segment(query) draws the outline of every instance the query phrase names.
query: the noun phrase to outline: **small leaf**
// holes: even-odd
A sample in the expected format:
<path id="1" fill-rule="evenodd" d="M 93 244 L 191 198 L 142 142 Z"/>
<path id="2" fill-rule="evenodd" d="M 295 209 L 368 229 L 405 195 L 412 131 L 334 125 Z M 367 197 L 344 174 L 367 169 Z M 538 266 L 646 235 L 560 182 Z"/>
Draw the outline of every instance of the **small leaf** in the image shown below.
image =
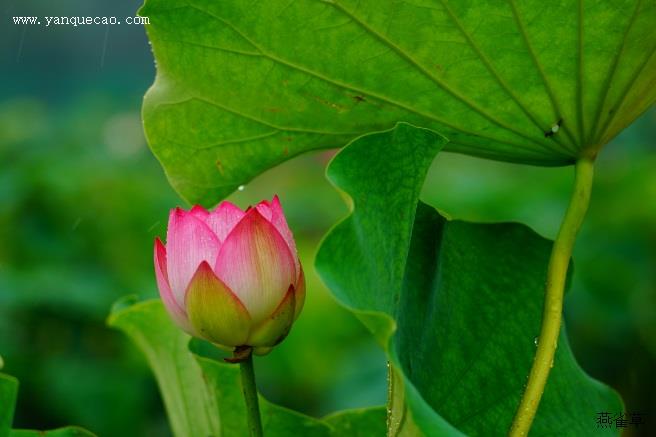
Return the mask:
<path id="1" fill-rule="evenodd" d="M 215 437 L 242 435 L 246 429 L 246 416 L 238 366 L 220 361 L 222 353 L 208 342 L 196 339 L 190 342 L 190 337 L 172 324 L 159 299 L 136 303 L 131 307 L 122 307 L 109 317 L 109 324 L 125 332 L 144 352 L 160 386 L 174 433 L 177 437 L 184 436 L 211 436 Z M 377 430 L 384 430 L 384 418 L 377 409 L 357 410 L 340 412 L 341 419 L 318 420 L 273 404 L 261 397 L 260 402 L 264 432 L 267 437 L 298 435 L 303 437 L 344 436 L 339 432 L 347 426 L 365 435 L 377 435 Z"/>
<path id="2" fill-rule="evenodd" d="M 10 376 L 0 373 L 0 437 L 5 437 L 9 436 L 12 424 L 18 390 L 18 380 Z"/>
<path id="3" fill-rule="evenodd" d="M 16 378 L 0 373 L 0 437 L 39 437 L 43 436 L 50 437 L 94 437 L 94 434 L 81 428 L 72 426 L 47 431 L 43 431 L 20 429 L 11 429 L 18 391 L 19 384 Z"/>
<path id="4" fill-rule="evenodd" d="M 316 266 L 321 277 L 340 301 L 362 319 L 385 348 L 392 366 L 390 432 L 431 435 L 505 435 L 517 408 L 535 351 L 534 339 L 539 332 L 543 300 L 543 289 L 551 243 L 520 224 L 480 224 L 446 220 L 434 209 L 419 201 L 419 193 L 431 161 L 445 141 L 430 131 L 401 124 L 392 130 L 362 137 L 343 149 L 330 164 L 327 177 L 342 191 L 349 195 L 353 206 L 353 213 L 332 230 L 324 240 L 317 255 Z M 563 330 L 553 367 L 532 431 L 532 435 L 588 435 L 599 412 L 622 412 L 621 401 L 615 392 L 586 375 L 575 361 Z M 614 429 L 594 429 L 601 435 L 617 435 Z"/>
<path id="5" fill-rule="evenodd" d="M 219 436 L 219 418 L 211 412 L 214 400 L 204 383 L 199 366 L 190 356 L 187 346 L 190 337 L 173 325 L 167 313 L 165 313 L 160 301 L 140 302 L 127 306 L 128 302 L 121 300 L 124 305 L 116 306 L 118 310 L 110 315 L 108 324 L 124 332 L 140 349 L 145 356 L 155 376 L 159 386 L 174 435 L 178 437 Z"/>
<path id="6" fill-rule="evenodd" d="M 656 100 L 656 0 L 557 0 L 553 1 L 429 0 L 390 1 L 368 0 L 272 0 L 257 2 L 234 0 L 147 0 L 140 13 L 151 18 L 147 29 L 157 63 L 157 77 L 144 102 L 143 115 L 148 143 L 163 165 L 172 185 L 190 202 L 211 205 L 268 168 L 308 150 L 341 146 L 363 133 L 390 128 L 399 120 L 437 130 L 451 140 L 446 150 L 501 160 L 547 165 L 567 165 L 583 154 L 594 154 Z"/>
<path id="7" fill-rule="evenodd" d="M 86 430 L 78 427 L 68 426 L 70 427 L 66 427 L 48 431 L 22 430 L 12 430 L 10 437 L 93 437 L 95 435 Z"/>
<path id="8" fill-rule="evenodd" d="M 246 409 L 241 388 L 239 366 L 221 362 L 204 354 L 201 349 L 191 347 L 194 352 L 193 357 L 197 360 L 201 367 L 208 386 L 216 400 L 214 413 L 221 416 L 221 435 L 225 436 L 240 435 L 246 428 Z M 273 404 L 260 397 L 260 407 L 264 434 L 271 437 L 297 435 L 312 437 L 317 436 L 330 436 L 331 428 L 320 421 Z"/>

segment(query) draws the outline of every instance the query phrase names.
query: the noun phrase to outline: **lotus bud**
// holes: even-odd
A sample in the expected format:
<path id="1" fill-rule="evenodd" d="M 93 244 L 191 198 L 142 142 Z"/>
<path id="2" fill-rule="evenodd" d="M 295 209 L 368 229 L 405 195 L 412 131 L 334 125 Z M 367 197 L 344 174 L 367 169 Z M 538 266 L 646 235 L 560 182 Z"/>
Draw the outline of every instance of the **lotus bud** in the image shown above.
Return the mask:
<path id="1" fill-rule="evenodd" d="M 155 239 L 154 256 L 155 272 L 160 295 L 168 312 L 177 325 L 193 336 L 205 339 L 225 349 L 236 350 L 252 349 L 256 354 L 265 354 L 285 338 L 303 306 L 305 294 L 304 276 L 292 234 L 288 226 L 277 195 L 271 202 L 265 201 L 244 211 L 226 200 L 210 212 L 197 205 L 189 211 L 178 208 L 172 210 L 169 217 L 166 246 L 159 239 Z"/>

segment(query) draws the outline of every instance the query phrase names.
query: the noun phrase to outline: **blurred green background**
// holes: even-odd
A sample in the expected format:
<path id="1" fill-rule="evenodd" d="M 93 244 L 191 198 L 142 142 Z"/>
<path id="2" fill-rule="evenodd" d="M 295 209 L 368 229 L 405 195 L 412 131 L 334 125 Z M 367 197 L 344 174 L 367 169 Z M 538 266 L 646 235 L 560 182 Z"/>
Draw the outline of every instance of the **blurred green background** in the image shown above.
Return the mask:
<path id="1" fill-rule="evenodd" d="M 0 5 L 0 312 L 0 354 L 5 362 L 4 370 L 22 381 L 14 427 L 49 428 L 74 423 L 105 436 L 160 436 L 169 433 L 159 394 L 141 355 L 121 334 L 103 325 L 113 300 L 130 293 L 152 298 L 157 295 L 152 264 L 152 247 L 154 236 L 164 236 L 168 210 L 181 203 L 144 142 L 139 114 L 141 97 L 154 78 L 154 65 L 141 26 L 99 26 L 46 28 L 11 24 L 11 16 L 48 15 L 133 16 L 140 1 L 3 1 Z M 591 208 L 575 251 L 575 276 L 566 309 L 569 336 L 578 361 L 591 374 L 621 392 L 629 412 L 642 412 L 649 428 L 656 429 L 656 143 L 656 111 L 650 111 L 606 148 L 599 160 Z M 347 212 L 343 202 L 322 176 L 332 151 L 306 155 L 269 171 L 230 197 L 242 207 L 279 193 L 297 239 L 308 277 L 308 296 L 305 310 L 288 339 L 271 354 L 256 361 L 262 390 L 270 399 L 314 416 L 344 408 L 385 403 L 386 368 L 383 354 L 357 320 L 335 303 L 313 272 L 313 258 L 321 235 Z M 553 238 L 566 205 L 573 176 L 571 168 L 542 168 L 504 164 L 444 153 L 436 159 L 425 186 L 423 199 L 455 218 L 483 221 L 518 221 L 529 225 L 542 235 Z"/>

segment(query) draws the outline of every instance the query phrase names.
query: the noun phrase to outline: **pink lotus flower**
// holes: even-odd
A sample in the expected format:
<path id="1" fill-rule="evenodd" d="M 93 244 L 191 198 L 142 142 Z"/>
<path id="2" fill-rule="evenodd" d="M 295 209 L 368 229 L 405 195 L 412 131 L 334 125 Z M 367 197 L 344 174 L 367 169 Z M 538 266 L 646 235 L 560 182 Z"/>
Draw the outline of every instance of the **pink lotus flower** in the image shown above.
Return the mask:
<path id="1" fill-rule="evenodd" d="M 210 212 L 197 205 L 187 212 L 178 207 L 170 212 L 166 248 L 157 237 L 155 241 L 154 259 L 157 282 L 161 297 L 173 320 L 188 333 L 231 349 L 242 346 L 252 346 L 256 353 L 263 354 L 284 339 L 303 306 L 305 294 L 304 276 L 297 254 L 294 240 L 283 213 L 279 200 L 276 195 L 271 202 L 265 201 L 244 211 L 226 200 Z"/>

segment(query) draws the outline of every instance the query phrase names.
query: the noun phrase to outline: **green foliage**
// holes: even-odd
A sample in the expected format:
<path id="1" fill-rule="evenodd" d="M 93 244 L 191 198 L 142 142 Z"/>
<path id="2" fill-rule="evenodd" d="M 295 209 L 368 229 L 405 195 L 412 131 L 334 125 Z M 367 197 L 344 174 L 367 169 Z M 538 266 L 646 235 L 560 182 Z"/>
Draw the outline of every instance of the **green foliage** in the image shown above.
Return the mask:
<path id="1" fill-rule="evenodd" d="M 142 140 L 135 93 L 128 102 L 115 95 L 88 95 L 50 104 L 38 98 L 6 100 L 0 104 L 0 314 L 0 351 L 5 361 L 5 371 L 21 381 L 21 394 L 14 417 L 14 427 L 49 429 L 67 423 L 81 424 L 103 436 L 141 437 L 148 434 L 165 435 L 167 426 L 164 408 L 149 369 L 125 336 L 104 326 L 108 309 L 121 295 L 138 291 L 143 298 L 158 296 L 153 272 L 152 247 L 154 236 L 165 237 L 167 211 L 181 201 L 168 186 L 160 167 Z M 309 297 L 295 334 L 266 358 L 259 359 L 258 380 L 264 393 L 275 402 L 314 415 L 324 415 L 336 410 L 384 403 L 384 358 L 360 323 L 332 299 L 311 268 L 306 269 Z M 231 200 L 245 207 L 277 193 L 281 194 L 305 266 L 310 266 L 319 236 L 346 211 L 338 195 L 324 179 L 322 158 L 308 155 L 270 174 L 270 181 L 251 185 Z M 136 129 L 106 128 L 115 119 L 129 119 Z M 103 141 L 107 137 L 128 150 L 117 150 Z M 135 79 L 131 76 L 120 76 L 127 83 Z M 282 375 L 286 377 L 285 389 L 281 388 Z M 327 323 L 336 327 L 326 330 Z"/>
<path id="2" fill-rule="evenodd" d="M 121 330 L 129 336 L 145 356 L 157 380 L 166 408 L 171 427 L 176 436 L 216 435 L 220 419 L 211 414 L 208 406 L 213 404 L 213 400 L 202 379 L 202 375 L 198 366 L 191 357 L 187 348 L 189 338 L 172 325 L 168 315 L 162 310 L 160 303 L 150 302 L 133 304 L 132 298 L 125 298 L 117 303 L 108 321 L 109 325 Z"/>
<path id="3" fill-rule="evenodd" d="M 70 423 L 80 424 L 100 435 L 142 436 L 166 423 L 154 382 L 143 362 L 136 360 L 125 337 L 105 328 L 104 319 L 111 304 L 126 292 L 141 291 L 146 295 L 158 295 L 153 279 L 152 242 L 155 236 L 165 233 L 165 216 L 177 199 L 143 140 L 135 94 L 131 101 L 121 100 L 119 95 L 103 95 L 97 92 L 83 97 L 73 94 L 60 102 L 49 102 L 42 96 L 0 100 L 0 256 L 0 350 L 5 362 L 5 371 L 21 381 L 21 394 L 14 417 L 14 427 L 48 429 Z M 133 75 L 126 75 L 122 80 L 136 80 Z"/>
<path id="4" fill-rule="evenodd" d="M 334 428 L 334 434 L 337 436 L 362 437 L 368 437 L 374 435 L 385 435 L 386 412 L 386 408 L 363 408 L 333 414 L 324 418 L 324 421 Z"/>
<path id="5" fill-rule="evenodd" d="M 228 436 L 244 433 L 246 429 L 246 408 L 242 394 L 239 367 L 221 362 L 217 359 L 201 355 L 194 356 L 199 363 L 208 386 L 213 394 L 216 401 L 210 411 L 220 418 L 220 431 L 217 435 Z M 329 427 L 320 421 L 270 403 L 261 398 L 261 410 L 262 424 L 265 435 L 277 436 L 306 435 L 311 437 L 318 436 L 329 436 L 331 431 Z"/>
<path id="6" fill-rule="evenodd" d="M 66 427 L 48 431 L 22 430 L 14 430 L 10 433 L 10 437 L 93 437 L 93 434 L 81 428 L 77 427 Z"/>
<path id="7" fill-rule="evenodd" d="M 221 436 L 240 435 L 246 428 L 246 414 L 238 366 L 221 362 L 221 356 L 209 343 L 197 340 L 189 344 L 190 337 L 173 325 L 159 300 L 135 303 L 130 299 L 118 302 L 108 321 L 109 325 L 119 329 L 126 333 L 145 355 L 156 377 L 161 390 L 174 434 L 179 437 L 204 435 Z M 294 435 L 313 436 L 338 436 L 343 429 L 352 429 L 369 435 L 384 433 L 385 425 L 384 416 L 379 408 L 364 410 L 345 411 L 324 421 L 306 416 L 273 404 L 261 398 L 262 419 L 265 435 L 273 437 Z"/>
<path id="8" fill-rule="evenodd" d="M 328 147 L 339 147 L 360 134 L 391 127 L 399 120 L 433 129 L 451 139 L 447 150 L 502 160 L 549 165 L 566 165 L 582 154 L 593 154 L 656 100 L 656 35 L 653 31 L 656 11 L 655 0 L 582 1 L 562 0 L 545 3 L 540 0 L 502 2 L 487 0 L 454 1 L 438 0 L 389 1 L 365 0 L 272 0 L 264 2 L 193 0 L 147 0 L 140 13 L 150 17 L 148 32 L 158 64 L 157 80 L 146 96 L 143 113 L 149 145 L 163 165 L 173 186 L 189 201 L 211 205 L 264 170 L 305 151 Z M 560 120 L 560 130 L 552 131 Z"/>
<path id="9" fill-rule="evenodd" d="M 18 380 L 10 376 L 0 373 L 0 437 L 38 437 L 42 436 L 53 437 L 95 437 L 93 434 L 81 428 L 75 427 L 67 427 L 49 431 L 19 430 L 11 429 L 19 385 Z M 0 369 L 2 363 L 0 358 Z"/>
<path id="10" fill-rule="evenodd" d="M 477 224 L 460 221 L 448 221 L 432 208 L 419 201 L 419 195 L 428 167 L 446 140 L 429 131 L 400 123 L 394 130 L 361 137 L 334 158 L 328 169 L 328 178 L 351 198 L 353 213 L 328 234 L 317 255 L 316 266 L 321 276 L 340 301 L 358 314 L 386 349 L 394 370 L 391 430 L 417 429 L 427 435 L 501 435 L 507 431 L 518 404 L 535 349 L 534 338 L 539 331 L 543 301 L 543 284 L 551 244 L 524 226 L 516 224 Z M 562 333 L 552 373 L 533 428 L 534 435 L 549 435 L 555 430 L 568 435 L 586 435 L 598 411 L 622 411 L 621 401 L 613 391 L 588 377 L 576 363 L 565 337 Z"/>
<path id="11" fill-rule="evenodd" d="M 155 235 L 164 235 L 166 211 L 176 203 L 154 159 L 135 141 L 140 133 L 136 98 L 150 80 L 152 64 L 145 41 L 133 33 L 111 33 L 107 60 L 112 60 L 112 46 L 125 48 L 114 59 L 133 59 L 129 69 L 123 65 L 89 76 L 87 56 L 70 58 L 79 67 L 65 71 L 49 66 L 50 56 L 89 49 L 88 38 L 70 38 L 67 30 L 28 34 L 31 58 L 9 64 L 0 115 L 0 353 L 6 357 L 8 372 L 21 380 L 21 398 L 13 421 L 23 427 L 81 423 L 102 435 L 164 435 L 159 397 L 143 363 L 118 332 L 107 332 L 101 325 L 109 303 L 124 293 L 137 291 L 155 297 L 150 246 Z M 653 147 L 655 115 L 653 111 L 600 157 L 596 196 L 577 251 L 577 279 L 568 302 L 568 331 L 577 357 L 587 371 L 621 391 L 629 411 L 654 411 L 656 343 L 654 268 L 656 264 L 655 201 L 656 174 Z M 293 335 L 261 362 L 258 378 L 266 395 L 277 402 L 313 414 L 330 411 L 346 403 L 357 406 L 373 403 L 364 393 L 373 385 L 383 384 L 381 353 L 372 349 L 351 315 L 336 306 L 321 286 L 310 286 L 308 305 Z M 560 204 L 567 190 L 567 169 L 540 169 L 443 154 L 425 187 L 424 198 L 457 216 L 482 221 L 514 220 L 529 224 L 548 236 L 560 215 Z M 315 153 L 288 162 L 254 181 L 232 198 L 244 206 L 280 192 L 307 254 L 306 271 L 317 238 L 342 210 L 332 199 L 337 197 L 317 176 L 326 154 Z M 20 26 L 4 26 L 0 43 L 13 59 L 22 30 Z M 563 9 L 550 3 L 543 6 L 552 15 L 537 14 L 549 21 Z M 631 17 L 624 1 L 605 2 L 627 12 L 617 23 Z M 586 26 L 591 31 L 611 33 L 614 25 Z M 73 13 L 85 1 L 73 0 L 68 5 Z M 135 123 L 112 123 L 127 116 Z M 607 63 L 608 56 L 585 57 Z M 181 136 L 194 136 L 194 132 L 179 130 Z M 338 144 L 326 135 L 325 145 Z M 244 157 L 251 160 L 250 148 L 246 147 Z M 622 85 L 608 90 L 620 94 Z M 377 386 L 375 399 L 385 392 Z M 140 60 L 150 68 L 136 68 Z M 234 87 L 232 93 L 250 92 Z M 183 17 L 170 17 L 183 25 Z M 235 75 L 231 84 L 245 76 Z"/>
<path id="12" fill-rule="evenodd" d="M 7 437 L 11 429 L 16 400 L 18 389 L 18 381 L 14 378 L 4 374 L 0 373 L 0 437 Z"/>

